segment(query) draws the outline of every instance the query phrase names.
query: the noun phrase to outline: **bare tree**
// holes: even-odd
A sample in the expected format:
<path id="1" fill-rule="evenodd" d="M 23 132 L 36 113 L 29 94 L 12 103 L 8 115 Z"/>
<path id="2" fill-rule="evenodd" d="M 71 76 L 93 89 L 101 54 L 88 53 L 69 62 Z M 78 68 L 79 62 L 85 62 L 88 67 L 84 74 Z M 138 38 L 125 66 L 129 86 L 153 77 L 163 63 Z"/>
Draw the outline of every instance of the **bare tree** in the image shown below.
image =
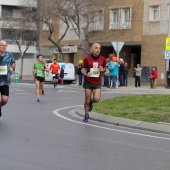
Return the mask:
<path id="1" fill-rule="evenodd" d="M 47 39 L 57 48 L 63 62 L 62 48 L 61 44 L 68 32 L 70 27 L 73 29 L 77 38 L 77 44 L 78 49 L 86 53 L 89 53 L 89 49 L 86 49 L 83 45 L 84 38 L 88 46 L 90 45 L 90 37 L 93 37 L 95 33 L 95 30 L 91 29 L 89 32 L 89 26 L 95 21 L 89 19 L 90 17 L 90 9 L 95 8 L 100 8 L 102 4 L 99 0 L 85 0 L 87 1 L 81 0 L 50 0 L 52 1 L 46 0 L 41 0 L 41 4 L 39 4 L 40 20 L 42 28 L 45 23 L 46 25 L 46 30 L 43 34 L 48 34 Z M 58 40 L 56 37 L 58 34 Z M 45 35 L 42 36 L 46 37 Z"/>
<path id="2" fill-rule="evenodd" d="M 88 45 L 100 40 L 104 40 L 112 36 L 113 38 L 118 37 L 123 34 L 123 29 L 124 31 L 125 24 L 134 22 L 136 22 L 138 19 L 140 23 L 139 17 L 141 18 L 142 13 L 139 13 L 143 10 L 139 10 L 143 5 L 143 1 L 139 0 L 132 2 L 135 7 L 132 11 L 132 12 L 133 13 L 129 12 L 129 19 L 127 16 L 127 21 L 124 20 L 126 19 L 121 17 L 118 22 L 121 22 L 119 29 L 115 29 L 109 30 L 104 28 L 106 24 L 108 27 L 109 25 L 110 19 L 108 22 L 108 18 L 104 15 L 104 10 L 102 9 L 114 2 L 111 0 L 104 1 L 98 0 L 85 0 L 87 1 L 81 0 L 61 0 L 68 3 L 69 5 L 68 11 L 72 11 L 67 13 L 68 15 L 69 22 L 70 22 L 73 29 L 78 38 L 78 44 L 77 42 L 78 49 L 86 53 L 89 53 L 89 48 L 84 47 L 84 42 Z"/>
<path id="3" fill-rule="evenodd" d="M 43 29 L 45 25 L 45 30 L 40 33 L 43 37 L 48 39 L 58 50 L 63 62 L 62 47 L 62 43 L 68 32 L 71 26 L 75 34 L 76 38 L 75 45 L 77 45 L 78 49 L 88 54 L 90 45 L 94 42 L 98 40 L 106 39 L 112 36 L 117 37 L 122 33 L 123 29 L 120 28 L 116 30 L 106 31 L 104 28 L 108 21 L 105 17 L 103 8 L 106 3 L 108 4 L 113 2 L 111 0 L 106 2 L 99 0 L 43 0 L 39 0 L 39 5 L 37 10 L 40 15 L 37 19 Z M 142 0 L 139 0 L 134 2 L 137 4 Z M 133 19 L 136 14 L 131 14 Z M 104 35 L 101 35 L 101 30 Z"/>
<path id="4" fill-rule="evenodd" d="M 64 61 L 63 55 L 62 52 L 61 42 L 65 36 L 68 30 L 70 25 L 69 24 L 68 13 L 69 11 L 67 10 L 65 2 L 64 3 L 60 3 L 59 0 L 50 0 L 52 1 L 46 0 L 42 0 L 38 10 L 39 10 L 40 16 L 39 20 L 38 20 L 41 24 L 42 27 L 47 35 L 47 39 L 57 48 L 62 61 Z M 62 34 L 59 35 L 59 30 L 61 22 L 65 24 L 64 30 L 63 28 Z M 43 28 L 45 25 L 45 29 Z M 42 35 L 44 35 L 43 32 Z M 44 37 L 46 37 L 45 35 Z"/>
<path id="5" fill-rule="evenodd" d="M 103 28 L 102 22 L 104 18 L 103 17 L 103 12 L 104 11 L 100 10 L 102 6 L 104 3 L 99 0 L 94 1 L 92 0 L 85 0 L 87 1 L 81 0 L 70 0 L 69 3 L 69 8 L 71 12 L 71 16 L 70 14 L 68 17 L 74 31 L 78 38 L 78 44 L 77 42 L 78 49 L 88 54 L 90 53 L 89 48 L 88 49 L 83 46 L 84 39 L 85 41 L 87 46 L 90 46 L 91 42 L 92 44 L 91 38 L 95 36 L 96 31 L 98 31 Z"/>

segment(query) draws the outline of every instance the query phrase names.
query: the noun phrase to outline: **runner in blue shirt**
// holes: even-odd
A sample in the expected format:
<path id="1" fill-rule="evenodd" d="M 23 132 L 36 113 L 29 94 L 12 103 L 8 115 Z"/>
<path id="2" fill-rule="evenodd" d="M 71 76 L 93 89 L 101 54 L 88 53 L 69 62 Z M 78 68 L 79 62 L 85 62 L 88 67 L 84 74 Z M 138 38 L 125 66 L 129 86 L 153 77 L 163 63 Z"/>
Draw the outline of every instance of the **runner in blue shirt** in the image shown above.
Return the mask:
<path id="1" fill-rule="evenodd" d="M 2 40 L 0 42 L 0 91 L 1 95 L 0 104 L 0 118 L 2 114 L 1 111 L 1 107 L 7 104 L 9 95 L 9 86 L 11 82 L 11 73 L 13 73 L 15 69 L 15 61 L 12 54 L 6 51 L 7 47 L 7 45 L 6 41 Z"/>

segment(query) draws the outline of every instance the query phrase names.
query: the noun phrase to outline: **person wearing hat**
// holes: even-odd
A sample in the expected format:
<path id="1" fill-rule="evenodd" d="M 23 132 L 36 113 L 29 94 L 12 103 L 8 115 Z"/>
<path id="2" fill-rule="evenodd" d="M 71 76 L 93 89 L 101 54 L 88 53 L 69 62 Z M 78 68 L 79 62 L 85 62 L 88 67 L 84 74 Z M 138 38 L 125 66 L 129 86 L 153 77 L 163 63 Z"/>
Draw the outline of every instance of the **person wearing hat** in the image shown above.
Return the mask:
<path id="1" fill-rule="evenodd" d="M 83 60 L 79 60 L 79 65 L 77 67 L 78 81 L 78 85 L 81 86 L 82 84 L 83 75 L 81 71 L 83 62 Z"/>

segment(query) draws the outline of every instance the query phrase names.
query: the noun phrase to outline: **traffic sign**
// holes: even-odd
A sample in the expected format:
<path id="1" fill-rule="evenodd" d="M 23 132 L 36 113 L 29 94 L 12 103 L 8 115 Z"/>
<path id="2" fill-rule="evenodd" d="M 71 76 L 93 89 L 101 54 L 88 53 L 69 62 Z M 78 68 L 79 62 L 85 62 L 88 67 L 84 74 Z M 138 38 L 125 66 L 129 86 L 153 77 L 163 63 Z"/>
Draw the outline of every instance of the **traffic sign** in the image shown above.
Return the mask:
<path id="1" fill-rule="evenodd" d="M 170 37 L 167 37 L 166 40 L 166 45 L 165 50 L 170 50 Z"/>
<path id="2" fill-rule="evenodd" d="M 165 50 L 165 59 L 170 59 L 170 50 Z"/>
<path id="3" fill-rule="evenodd" d="M 116 52 L 120 52 L 124 44 L 124 42 L 111 42 Z"/>
<path id="4" fill-rule="evenodd" d="M 117 53 L 117 57 L 119 60 L 119 53 L 121 50 L 124 44 L 124 42 L 111 42 L 114 48 Z"/>

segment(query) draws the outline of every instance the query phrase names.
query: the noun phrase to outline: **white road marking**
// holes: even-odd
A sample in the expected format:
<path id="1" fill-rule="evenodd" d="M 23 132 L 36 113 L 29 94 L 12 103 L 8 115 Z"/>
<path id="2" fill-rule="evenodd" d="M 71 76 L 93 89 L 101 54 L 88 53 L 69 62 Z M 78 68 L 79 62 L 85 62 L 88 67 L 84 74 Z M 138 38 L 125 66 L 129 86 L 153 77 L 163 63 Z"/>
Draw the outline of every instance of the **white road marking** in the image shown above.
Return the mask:
<path id="1" fill-rule="evenodd" d="M 79 124 L 86 125 L 86 126 L 90 126 L 103 129 L 112 131 L 116 131 L 117 132 L 130 134 L 135 135 L 147 137 L 153 138 L 166 140 L 170 140 L 170 138 L 156 136 L 143 134 L 139 133 L 131 132 L 122 130 L 112 129 L 114 128 L 109 128 L 101 126 L 89 124 L 87 123 L 81 122 L 74 120 L 71 119 L 64 116 L 60 114 L 59 113 L 60 110 L 68 109 L 70 108 L 74 108 L 82 106 L 83 105 L 79 105 L 75 106 L 71 106 L 60 108 L 56 110 L 53 111 L 54 114 L 59 117 L 65 120 Z"/>
<path id="2" fill-rule="evenodd" d="M 66 93 L 70 92 L 74 93 L 78 91 L 66 90 L 60 90 L 57 92 L 63 92 L 61 93 L 65 92 L 63 93 L 67 92 Z"/>
<path id="3" fill-rule="evenodd" d="M 27 95 L 31 93 L 16 93 L 14 94 L 23 95 Z"/>
<path id="4" fill-rule="evenodd" d="M 19 92 L 25 91 L 17 88 L 11 88 L 10 91 L 18 91 L 16 92 L 20 91 Z"/>

